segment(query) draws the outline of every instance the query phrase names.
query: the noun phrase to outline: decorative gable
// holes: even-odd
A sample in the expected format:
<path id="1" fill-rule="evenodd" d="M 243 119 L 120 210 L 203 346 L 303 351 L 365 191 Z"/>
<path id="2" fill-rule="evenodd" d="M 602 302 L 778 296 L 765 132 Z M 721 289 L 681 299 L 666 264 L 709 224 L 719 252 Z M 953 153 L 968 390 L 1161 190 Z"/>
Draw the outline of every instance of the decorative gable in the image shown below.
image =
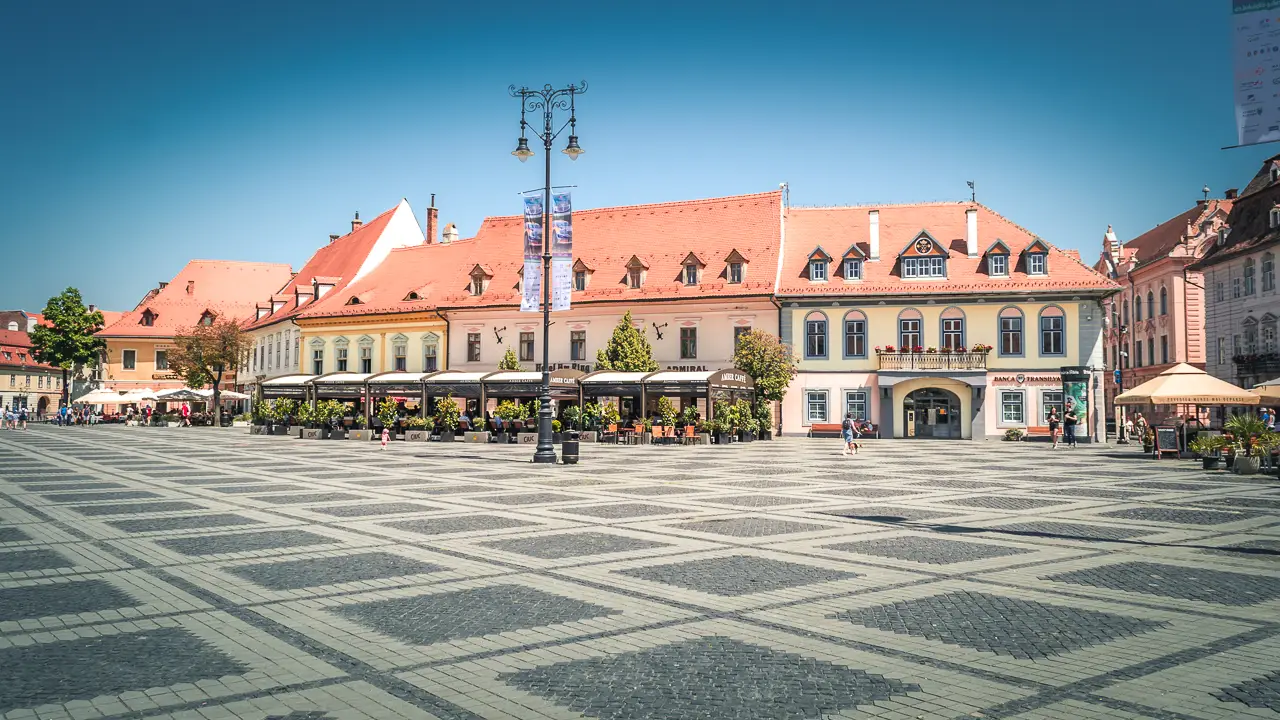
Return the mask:
<path id="1" fill-rule="evenodd" d="M 1025 272 L 1029 275 L 1048 275 L 1048 259 L 1049 247 L 1043 240 L 1037 238 L 1023 250 Z"/>
<path id="2" fill-rule="evenodd" d="M 139 322 L 141 325 L 150 327 L 154 325 L 155 319 L 158 316 L 150 308 L 146 308 L 141 315 Z"/>
<path id="3" fill-rule="evenodd" d="M 985 269 L 988 276 L 995 277 L 1007 277 L 1009 273 L 1009 260 L 1012 254 L 1010 248 L 1002 240 L 998 239 L 984 252 Z"/>
<path id="4" fill-rule="evenodd" d="M 821 246 L 817 246 L 808 256 L 808 259 L 812 261 L 816 259 L 827 260 L 831 260 L 832 256 L 825 251 Z"/>
<path id="5" fill-rule="evenodd" d="M 985 251 L 985 255 L 1003 255 L 1008 256 L 1012 254 L 1011 249 L 1002 240 L 998 239 Z"/>
<path id="6" fill-rule="evenodd" d="M 948 257 L 949 253 L 941 244 L 926 231 L 922 230 L 911 243 L 904 247 L 898 257 Z"/>
<path id="7" fill-rule="evenodd" d="M 728 255 L 724 259 L 725 264 L 724 277 L 729 284 L 738 284 L 742 283 L 744 279 L 748 261 L 738 250 L 732 249 Z"/>
<path id="8" fill-rule="evenodd" d="M 1042 240 L 1040 238 L 1036 238 L 1024 251 L 1024 253 L 1049 253 L 1049 246 Z"/>
<path id="9" fill-rule="evenodd" d="M 682 265 L 688 265 L 693 264 L 700 268 L 707 266 L 694 252 L 690 252 L 682 262 Z"/>
<path id="10" fill-rule="evenodd" d="M 866 259 L 866 254 L 856 242 L 845 251 L 841 259 L 853 258 Z"/>
<path id="11" fill-rule="evenodd" d="M 572 269 L 576 272 L 580 272 L 593 273 L 595 269 L 594 267 L 585 261 L 579 258 L 575 262 Z"/>

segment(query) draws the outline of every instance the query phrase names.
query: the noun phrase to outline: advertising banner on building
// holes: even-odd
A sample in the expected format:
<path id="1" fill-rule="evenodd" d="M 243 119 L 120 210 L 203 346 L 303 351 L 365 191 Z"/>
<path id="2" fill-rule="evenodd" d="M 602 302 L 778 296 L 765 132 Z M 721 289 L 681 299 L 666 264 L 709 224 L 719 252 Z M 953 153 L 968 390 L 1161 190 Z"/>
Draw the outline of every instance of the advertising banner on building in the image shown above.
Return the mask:
<path id="1" fill-rule="evenodd" d="M 571 197 L 568 192 L 552 194 L 552 273 L 552 283 L 551 290 L 553 311 L 570 310 L 572 286 L 573 238 Z"/>
<path id="2" fill-rule="evenodd" d="M 1280 64 L 1280 0 L 1232 0 L 1234 93 L 1239 146 L 1280 141 Z"/>
<path id="3" fill-rule="evenodd" d="M 1088 395 L 1091 376 L 1089 367 L 1062 367 L 1061 372 L 1063 395 L 1063 407 L 1064 413 L 1073 409 L 1078 419 L 1077 432 L 1080 437 L 1087 438 L 1091 435 L 1090 429 Z"/>
<path id="4" fill-rule="evenodd" d="M 529 196 L 524 198 L 524 232 L 521 312 L 537 312 L 541 309 L 542 283 L 541 260 L 543 237 L 543 221 L 544 205 L 542 196 Z"/>

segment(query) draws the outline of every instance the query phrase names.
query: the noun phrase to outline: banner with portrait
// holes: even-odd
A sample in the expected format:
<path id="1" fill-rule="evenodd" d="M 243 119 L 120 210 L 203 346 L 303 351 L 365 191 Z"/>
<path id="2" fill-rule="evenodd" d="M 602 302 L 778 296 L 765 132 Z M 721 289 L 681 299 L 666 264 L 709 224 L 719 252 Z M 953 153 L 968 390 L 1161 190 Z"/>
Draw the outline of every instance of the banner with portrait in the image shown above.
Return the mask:
<path id="1" fill-rule="evenodd" d="M 524 210 L 523 215 L 524 225 L 523 261 L 521 312 L 538 312 L 541 308 L 542 282 L 542 268 L 541 261 L 543 238 L 543 223 L 544 205 L 542 196 L 529 196 L 524 198 Z"/>
<path id="2" fill-rule="evenodd" d="M 552 194 L 551 236 L 552 240 L 552 266 L 551 279 L 552 311 L 569 310 L 571 305 L 573 249 L 572 207 L 570 193 L 565 192 Z"/>

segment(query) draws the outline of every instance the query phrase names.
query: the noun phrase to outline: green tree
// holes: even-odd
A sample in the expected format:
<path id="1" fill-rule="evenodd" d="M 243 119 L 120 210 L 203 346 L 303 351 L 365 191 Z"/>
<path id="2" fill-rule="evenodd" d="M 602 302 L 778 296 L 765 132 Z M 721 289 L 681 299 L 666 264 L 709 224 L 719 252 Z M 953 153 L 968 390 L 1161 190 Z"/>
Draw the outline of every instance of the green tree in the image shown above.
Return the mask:
<path id="1" fill-rule="evenodd" d="M 236 320 L 228 318 L 216 318 L 210 325 L 198 324 L 188 331 L 174 336 L 174 348 L 168 356 L 170 370 L 182 377 L 188 387 L 197 388 L 212 384 L 213 394 L 212 404 L 214 425 L 220 425 L 219 407 L 221 394 L 220 384 L 225 373 L 235 373 L 242 365 L 252 349 L 252 340 L 242 329 Z"/>
<path id="2" fill-rule="evenodd" d="M 523 369 L 514 351 L 508 346 L 502 359 L 498 365 L 498 370 L 511 371 L 521 371 Z"/>
<path id="3" fill-rule="evenodd" d="M 658 370 L 658 364 L 653 358 L 652 349 L 644 332 L 634 327 L 630 311 L 627 311 L 616 327 L 606 347 L 597 352 L 596 361 L 596 369 L 607 369 L 625 372 L 654 372 Z"/>
<path id="4" fill-rule="evenodd" d="M 784 398 L 787 388 L 797 372 L 797 361 L 789 347 L 780 342 L 778 337 L 760 330 L 752 330 L 739 336 L 733 360 L 734 367 L 742 371 L 753 379 L 758 400 L 780 401 Z"/>
<path id="5" fill-rule="evenodd" d="M 99 354 L 105 347 L 105 341 L 94 334 L 103 328 L 104 320 L 101 312 L 88 310 L 78 289 L 69 287 L 60 294 L 49 299 L 42 313 L 47 324 L 38 325 L 29 333 L 35 360 L 60 368 L 62 372 L 62 404 L 69 404 L 70 382 L 70 373 L 78 367 L 92 367 L 98 360 Z"/>

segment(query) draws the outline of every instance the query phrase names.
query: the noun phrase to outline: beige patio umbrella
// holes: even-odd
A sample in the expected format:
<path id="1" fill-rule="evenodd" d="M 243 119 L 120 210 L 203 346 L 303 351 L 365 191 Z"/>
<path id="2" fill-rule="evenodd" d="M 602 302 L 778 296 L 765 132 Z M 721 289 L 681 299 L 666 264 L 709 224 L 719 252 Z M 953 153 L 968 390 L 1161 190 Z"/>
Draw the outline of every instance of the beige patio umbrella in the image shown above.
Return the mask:
<path id="1" fill-rule="evenodd" d="M 1257 405 L 1262 399 L 1257 395 L 1209 375 L 1205 371 L 1185 363 L 1179 363 L 1156 377 L 1115 397 L 1114 402 L 1119 405 Z"/>
<path id="2" fill-rule="evenodd" d="M 1280 379 L 1279 379 L 1260 384 L 1252 388 L 1250 392 L 1258 396 L 1261 401 L 1272 403 L 1280 403 Z"/>

